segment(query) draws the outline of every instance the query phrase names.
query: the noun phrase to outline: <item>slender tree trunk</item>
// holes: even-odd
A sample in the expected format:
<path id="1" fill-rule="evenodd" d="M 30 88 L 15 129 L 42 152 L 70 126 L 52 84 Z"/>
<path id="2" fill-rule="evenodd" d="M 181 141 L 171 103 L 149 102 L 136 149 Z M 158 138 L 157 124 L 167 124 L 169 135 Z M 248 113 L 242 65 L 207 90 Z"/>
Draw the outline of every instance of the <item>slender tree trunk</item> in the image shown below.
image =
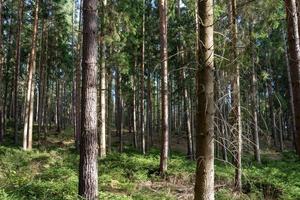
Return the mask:
<path id="1" fill-rule="evenodd" d="M 111 152 L 112 138 L 111 128 L 112 120 L 112 106 L 112 74 L 111 69 L 108 69 L 107 71 L 108 73 L 107 72 L 108 79 L 107 77 L 108 82 L 107 86 L 108 90 L 107 107 L 108 112 L 107 113 L 107 132 L 108 136 L 107 147 L 107 152 L 109 153 Z"/>
<path id="2" fill-rule="evenodd" d="M 283 120 L 281 107 L 278 115 L 279 125 L 279 143 L 280 151 L 283 152 L 284 150 L 283 135 Z"/>
<path id="3" fill-rule="evenodd" d="M 137 119 L 136 112 L 137 114 L 136 109 L 136 84 L 135 77 L 133 74 L 131 78 L 132 80 L 132 85 L 133 93 L 132 102 L 133 100 L 132 105 L 132 118 L 133 134 L 133 145 L 135 149 L 138 147 L 137 130 Z M 134 68 L 134 72 L 136 71 L 137 63 L 137 58 L 135 58 Z"/>
<path id="4" fill-rule="evenodd" d="M 25 119 L 24 126 L 23 145 L 23 149 L 26 150 L 31 150 L 32 148 L 32 142 L 33 120 L 33 116 L 34 94 L 34 85 L 35 85 L 34 81 L 34 77 L 36 69 L 36 45 L 37 41 L 38 25 L 39 4 L 39 0 L 35 0 L 35 13 L 33 29 L 32 38 L 32 45 L 29 63 L 28 68 L 28 75 L 27 90 L 27 94 L 25 108 Z"/>
<path id="5" fill-rule="evenodd" d="M 100 67 L 101 65 L 100 74 L 100 110 L 101 108 L 100 115 L 100 143 L 100 158 L 105 158 L 106 156 L 106 65 L 105 61 L 106 57 L 106 45 L 104 40 L 105 32 L 105 14 L 106 0 L 102 1 L 101 10 L 102 18 L 101 23 L 101 37 L 100 42 L 101 56 Z"/>
<path id="6" fill-rule="evenodd" d="M 201 1 L 203 0 L 198 0 L 198 8 L 199 20 L 198 25 L 199 29 L 197 34 L 199 39 L 197 56 L 198 62 L 196 79 L 197 77 L 197 96 L 198 100 L 197 109 L 196 138 L 197 145 L 196 146 L 196 157 L 197 167 L 196 172 L 195 195 L 196 200 L 214 200 L 214 114 L 215 110 L 214 105 L 214 47 L 213 34 L 214 30 L 213 23 L 214 25 L 213 8 L 213 0 Z"/>
<path id="7" fill-rule="evenodd" d="M 98 16 L 97 8 L 98 0 L 83 0 L 83 38 L 82 69 L 83 69 L 82 73 L 83 77 L 82 82 L 82 129 L 80 143 L 80 157 L 79 180 L 79 195 L 88 200 L 94 200 L 98 199 L 98 174 L 97 159 L 98 155 L 97 130 L 97 63 L 98 54 L 97 39 L 98 34 L 96 25 Z"/>
<path id="8" fill-rule="evenodd" d="M 151 77 L 150 70 L 148 70 L 147 88 L 148 94 L 147 93 L 148 102 L 148 120 L 148 133 L 149 137 L 148 140 L 148 144 L 149 150 L 153 145 L 153 127 L 152 123 L 153 119 L 153 111 L 152 104 L 153 106 L 152 99 L 152 92 L 151 81 Z"/>
<path id="9" fill-rule="evenodd" d="M 231 5 L 230 3 L 231 9 L 230 8 L 231 14 L 231 22 L 232 44 L 232 57 L 234 64 L 234 79 L 232 83 L 233 95 L 233 103 L 232 107 L 233 117 L 233 132 L 236 148 L 234 157 L 235 173 L 235 187 L 236 191 L 241 192 L 242 190 L 242 166 L 241 162 L 242 146 L 242 127 L 241 116 L 240 93 L 240 69 L 239 65 L 237 61 L 238 56 L 237 41 L 237 17 L 236 0 L 231 0 Z"/>
<path id="10" fill-rule="evenodd" d="M 288 80 L 289 90 L 289 98 L 291 114 L 292 114 L 291 119 L 291 125 L 293 140 L 295 148 L 296 148 L 295 140 L 296 128 L 295 114 L 294 111 L 295 111 L 294 106 L 293 89 L 291 77 L 290 68 L 289 58 L 289 54 L 287 46 L 287 42 L 286 37 L 284 37 L 284 41 L 285 55 L 287 71 Z"/>
<path id="11" fill-rule="evenodd" d="M 122 107 L 121 90 L 121 76 L 119 70 L 120 69 L 116 69 L 116 117 L 115 119 L 116 123 L 117 135 L 119 138 L 119 152 L 123 153 L 123 141 L 122 124 L 122 114 L 123 116 Z"/>
<path id="12" fill-rule="evenodd" d="M 261 163 L 260 150 L 259 136 L 258 125 L 258 119 L 257 112 L 258 108 L 257 107 L 258 103 L 257 98 L 257 77 L 255 67 L 256 65 L 255 50 L 253 46 L 253 43 L 256 41 L 253 41 L 252 30 L 252 25 L 251 23 L 249 29 L 250 44 L 250 48 L 252 60 L 252 80 L 251 84 L 252 94 L 252 115 L 253 119 L 252 121 L 254 126 L 252 130 L 253 142 L 253 147 L 255 160 L 259 163 Z"/>
<path id="13" fill-rule="evenodd" d="M 3 78 L 3 66 L 4 60 L 3 43 L 3 16 L 2 18 L 3 12 L 3 0 L 0 0 L 0 92 L 1 96 L 0 101 L 0 145 L 3 141 L 4 134 L 3 125 L 3 108 L 4 110 L 2 95 L 4 87 L 3 88 L 4 83 Z"/>
<path id="14" fill-rule="evenodd" d="M 57 127 L 56 131 L 59 133 L 61 133 L 61 112 L 62 114 L 61 107 L 61 83 L 60 79 L 56 81 L 56 111 Z"/>
<path id="15" fill-rule="evenodd" d="M 76 75 L 75 81 L 76 79 L 75 92 L 75 117 L 75 135 L 76 133 L 75 143 L 76 149 L 79 150 L 80 140 L 81 136 L 81 63 L 82 58 L 81 55 L 81 47 L 82 35 L 81 31 L 78 31 L 78 37 L 77 35 L 78 40 L 77 49 L 77 60 L 75 73 Z M 82 12 L 82 0 L 80 0 L 80 4 L 79 23 L 79 30 L 81 30 Z"/>
<path id="16" fill-rule="evenodd" d="M 184 67 L 184 51 L 182 43 L 182 39 L 181 32 L 179 32 L 179 36 L 178 53 L 178 60 L 180 65 L 181 71 L 180 69 L 181 84 L 183 99 L 183 113 L 184 113 L 183 117 L 184 125 L 186 134 L 187 142 L 187 155 L 189 159 L 193 159 L 193 155 L 194 153 L 193 151 L 191 123 L 189 108 L 188 92 L 185 81 L 186 79 L 186 73 Z M 177 0 L 177 17 L 180 23 L 181 15 L 180 4 L 181 0 Z"/>
<path id="17" fill-rule="evenodd" d="M 161 65 L 161 103 L 162 119 L 161 124 L 162 122 L 162 129 L 161 127 L 162 133 L 161 147 L 160 164 L 160 170 L 161 176 L 165 174 L 167 170 L 167 165 L 169 150 L 169 117 L 168 112 L 169 114 L 168 101 L 168 61 L 167 30 L 167 26 L 168 22 L 167 17 L 167 0 L 159 0 L 159 10 L 160 32 L 160 43 Z"/>
<path id="18" fill-rule="evenodd" d="M 146 149 L 145 130 L 144 114 L 145 100 L 145 94 L 144 96 L 145 86 L 144 80 L 145 72 L 145 0 L 143 0 L 143 8 L 142 27 L 142 45 L 141 50 L 142 48 L 141 56 L 142 54 L 141 63 L 141 92 L 140 96 L 141 100 L 140 107 L 140 111 L 141 129 L 141 150 L 144 155 L 146 153 Z"/>
<path id="19" fill-rule="evenodd" d="M 23 15 L 23 6 L 24 8 L 23 0 L 19 0 L 18 19 L 18 29 L 16 39 L 16 58 L 14 76 L 14 100 L 13 104 L 14 104 L 13 108 L 14 108 L 13 112 L 14 122 L 14 141 L 16 145 L 18 142 L 18 99 L 18 82 L 20 63 L 20 59 L 21 47 L 20 42 L 21 44 L 21 38 Z"/>
<path id="20" fill-rule="evenodd" d="M 44 119 L 45 99 L 46 80 L 46 70 L 47 56 L 48 38 L 47 27 L 47 23 L 46 19 L 43 19 L 42 22 L 42 47 L 40 67 L 39 71 L 40 77 L 39 89 L 40 93 L 38 101 L 39 101 L 38 118 L 38 140 L 40 144 L 41 131 L 42 133 Z"/>

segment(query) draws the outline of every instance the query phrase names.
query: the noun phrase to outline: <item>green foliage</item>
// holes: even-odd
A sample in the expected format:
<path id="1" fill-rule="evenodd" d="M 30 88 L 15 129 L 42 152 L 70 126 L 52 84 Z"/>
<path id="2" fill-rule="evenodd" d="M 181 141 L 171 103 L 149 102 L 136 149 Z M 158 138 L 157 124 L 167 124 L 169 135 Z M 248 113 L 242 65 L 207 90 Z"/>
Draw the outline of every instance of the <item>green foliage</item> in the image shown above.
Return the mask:
<path id="1" fill-rule="evenodd" d="M 48 139 L 49 145 L 38 151 L 27 152 L 11 147 L 0 147 L 0 200 L 34 199 L 68 200 L 79 199 L 77 196 L 78 176 L 78 168 L 79 156 L 69 142 L 62 147 L 57 148 L 71 137 L 73 131 L 69 130 L 67 134 L 62 134 Z M 159 150 L 153 149 L 144 156 L 134 150 L 128 149 L 125 153 L 121 154 L 113 152 L 106 158 L 99 161 L 99 177 L 100 199 L 115 200 L 157 200 L 163 199 L 168 200 L 175 199 L 179 189 L 174 187 L 182 187 L 186 190 L 193 187 L 194 182 L 195 162 L 187 160 L 183 154 L 173 152 L 170 158 L 167 176 L 163 180 L 159 175 Z M 234 168 L 229 164 L 219 161 L 215 161 L 215 168 L 216 174 L 215 181 L 217 186 L 222 186 L 217 190 L 216 199 L 223 200 L 229 200 L 234 199 L 238 200 L 273 199 L 279 199 L 290 200 L 300 198 L 300 171 L 299 173 L 300 163 L 299 158 L 292 153 L 286 152 L 281 156 L 263 155 L 261 165 L 255 164 L 250 157 L 246 156 L 243 161 L 243 188 L 244 194 L 240 195 L 235 194 L 230 186 L 233 184 Z"/>

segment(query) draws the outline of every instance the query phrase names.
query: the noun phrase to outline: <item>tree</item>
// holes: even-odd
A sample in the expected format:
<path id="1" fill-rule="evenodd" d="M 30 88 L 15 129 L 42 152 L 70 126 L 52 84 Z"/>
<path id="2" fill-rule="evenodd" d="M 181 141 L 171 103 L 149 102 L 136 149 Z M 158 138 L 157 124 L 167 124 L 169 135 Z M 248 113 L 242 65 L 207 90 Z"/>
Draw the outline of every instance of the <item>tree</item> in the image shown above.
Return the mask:
<path id="1" fill-rule="evenodd" d="M 242 174 L 241 167 L 242 142 L 242 127 L 241 114 L 240 91 L 240 67 L 238 62 L 237 61 L 238 57 L 237 36 L 237 30 L 238 32 L 237 25 L 237 5 L 236 0 L 231 0 L 231 4 L 230 5 L 231 7 L 230 12 L 231 10 L 230 16 L 231 14 L 231 21 L 232 45 L 232 61 L 234 62 L 234 66 L 233 72 L 234 70 L 232 86 L 233 90 L 233 101 L 232 105 L 233 119 L 233 127 L 232 127 L 235 143 L 236 148 L 234 156 L 235 174 L 235 189 L 240 192 L 241 192 L 242 188 L 241 178 Z"/>
<path id="2" fill-rule="evenodd" d="M 162 128 L 161 153 L 160 158 L 160 172 L 162 175 L 166 173 L 167 169 L 167 164 L 169 149 L 169 118 L 168 114 L 169 110 L 168 103 L 168 57 L 167 34 L 167 0 L 159 0 L 159 11 L 160 33 L 160 50 L 161 72 L 161 104 L 162 120 L 161 124 Z"/>
<path id="3" fill-rule="evenodd" d="M 101 33 L 100 38 L 101 36 L 100 42 L 101 56 L 101 60 L 100 67 L 101 65 L 100 74 L 100 123 L 100 153 L 99 151 L 101 159 L 102 158 L 106 157 L 106 65 L 105 61 L 106 57 L 106 47 L 104 39 L 105 35 L 105 8 L 107 3 L 106 0 L 102 1 L 101 10 L 102 17 L 101 24 Z"/>
<path id="4" fill-rule="evenodd" d="M 145 101 L 145 94 L 144 96 L 145 88 L 145 46 L 145 0 L 143 0 L 143 4 L 142 28 L 142 36 L 141 55 L 141 78 L 140 76 L 141 83 L 140 106 L 140 113 L 141 131 L 141 149 L 143 154 L 147 153 L 146 152 L 146 148 L 145 131 L 145 122 L 144 117 L 145 111 L 144 113 Z"/>
<path id="5" fill-rule="evenodd" d="M 75 143 L 76 149 L 80 150 L 79 149 L 80 142 L 81 128 L 81 57 L 82 59 L 81 53 L 81 49 L 82 35 L 81 31 L 78 31 L 77 40 L 78 38 L 76 52 L 77 56 L 75 74 L 76 77 L 75 78 L 76 81 L 75 86 Z M 82 0 L 80 0 L 79 6 L 80 4 L 79 21 L 79 26 L 78 24 L 79 30 L 81 30 L 82 12 Z"/>
<path id="6" fill-rule="evenodd" d="M 253 144 L 254 154 L 255 158 L 258 163 L 261 163 L 260 151 L 259 136 L 258 124 L 258 120 L 257 109 L 258 111 L 257 104 L 257 79 L 256 68 L 255 70 L 256 64 L 255 51 L 253 47 L 253 42 L 254 42 L 252 34 L 252 23 L 251 23 L 249 28 L 250 28 L 249 34 L 250 36 L 250 47 L 252 62 L 252 79 L 251 84 L 252 101 L 251 105 L 252 109 L 253 125 L 254 127 L 252 131 L 253 131 Z"/>
<path id="7" fill-rule="evenodd" d="M 299 38 L 298 21 L 297 14 L 296 1 L 294 0 L 285 0 L 287 20 L 288 37 L 289 57 L 289 62 L 291 79 L 292 85 L 294 110 L 295 118 L 295 128 L 296 126 L 295 135 L 296 151 L 299 156 L 300 156 L 300 91 L 300 77 L 299 73 L 300 67 L 300 51 Z"/>
<path id="8" fill-rule="evenodd" d="M 98 174 L 97 159 L 98 155 L 97 130 L 97 63 L 98 56 L 97 45 L 97 22 L 98 14 L 97 10 L 98 0 L 83 0 L 83 41 L 82 48 L 83 46 L 82 59 L 82 98 L 82 127 L 80 143 L 80 154 L 79 177 L 79 195 L 88 200 L 94 200 L 98 199 Z"/>
<path id="9" fill-rule="evenodd" d="M 26 150 L 31 150 L 32 148 L 32 140 L 33 124 L 33 120 L 34 92 L 35 84 L 34 77 L 36 69 L 36 48 L 38 29 L 39 4 L 39 0 L 35 0 L 34 16 L 34 20 L 32 38 L 32 43 L 30 56 L 29 61 L 28 70 L 27 91 L 26 101 L 25 108 L 25 113 L 23 143 L 23 149 Z"/>
<path id="10" fill-rule="evenodd" d="M 4 1 L 0 0 L 0 92 L 2 95 L 3 89 L 3 64 L 4 60 L 3 45 L 3 33 L 2 35 L 3 29 L 2 30 L 3 25 L 3 16 L 2 18 L 3 12 L 3 2 Z M 3 113 L 4 107 L 2 98 L 1 96 L 0 103 L 0 143 L 4 142 L 3 141 L 4 133 L 3 126 Z"/>
<path id="11" fill-rule="evenodd" d="M 16 58 L 15 66 L 14 79 L 14 107 L 13 105 L 14 111 L 13 110 L 14 120 L 14 126 L 15 144 L 19 143 L 18 142 L 18 80 L 19 76 L 20 60 L 21 54 L 20 56 L 21 50 L 20 44 L 21 42 L 22 23 L 23 17 L 23 9 L 24 5 L 23 4 L 23 0 L 19 0 L 18 17 L 18 29 L 16 39 L 16 54 L 15 52 Z"/>
<path id="12" fill-rule="evenodd" d="M 215 110 L 214 105 L 214 38 L 213 34 L 214 32 L 214 23 L 213 0 L 201 1 L 203 0 L 198 0 L 198 12 L 199 16 L 197 37 L 199 38 L 197 53 L 198 63 L 196 76 L 197 82 L 197 98 L 198 100 L 196 121 L 198 121 L 196 124 L 196 159 L 197 167 L 196 172 L 195 195 L 195 200 L 210 200 L 214 199 L 214 114 Z"/>

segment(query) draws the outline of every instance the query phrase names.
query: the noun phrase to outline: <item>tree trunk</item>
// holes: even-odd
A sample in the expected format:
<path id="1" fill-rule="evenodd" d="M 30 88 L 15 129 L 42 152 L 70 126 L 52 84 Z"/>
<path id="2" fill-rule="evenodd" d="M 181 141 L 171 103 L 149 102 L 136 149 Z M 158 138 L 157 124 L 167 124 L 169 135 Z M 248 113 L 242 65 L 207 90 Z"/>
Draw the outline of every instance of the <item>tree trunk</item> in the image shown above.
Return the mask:
<path id="1" fill-rule="evenodd" d="M 81 64 L 82 58 L 81 53 L 82 49 L 81 47 L 82 35 L 81 31 L 78 31 L 78 37 L 77 35 L 78 40 L 77 49 L 77 60 L 75 73 L 76 79 L 75 77 L 76 82 L 75 89 L 75 114 L 75 136 L 76 134 L 75 143 L 76 149 L 79 150 L 81 134 Z M 82 0 L 80 0 L 80 5 L 79 24 L 79 30 L 80 30 L 81 30 L 82 18 Z"/>
<path id="2" fill-rule="evenodd" d="M 181 70 L 180 71 L 181 80 L 181 84 L 183 99 L 183 113 L 184 113 L 183 117 L 184 125 L 186 134 L 187 142 L 187 155 L 189 159 L 193 159 L 193 153 L 194 155 L 193 148 L 192 139 L 191 120 L 189 109 L 188 90 L 187 90 L 185 81 L 186 79 L 186 74 L 184 66 L 184 51 L 182 43 L 182 39 L 181 32 L 179 32 L 179 36 L 178 53 L 178 59 Z M 180 23 L 181 15 L 180 4 L 181 0 L 177 0 L 177 16 Z"/>
<path id="3" fill-rule="evenodd" d="M 169 114 L 168 101 L 168 58 L 167 35 L 167 0 L 159 0 L 159 11 L 160 33 L 160 44 L 161 66 L 161 102 L 162 122 L 161 120 L 162 129 L 161 127 L 162 133 L 161 147 L 160 164 L 160 170 L 161 176 L 165 174 L 167 170 L 167 163 L 169 151 L 169 117 L 168 112 Z"/>
<path id="4" fill-rule="evenodd" d="M 101 8 L 102 14 L 100 40 L 101 57 L 100 66 L 101 66 L 100 73 L 100 110 L 101 108 L 100 115 L 100 125 L 99 129 L 100 133 L 100 158 L 105 158 L 106 156 L 106 65 L 105 61 L 106 57 L 106 45 L 104 40 L 105 32 L 105 14 L 106 0 L 102 2 Z"/>
<path id="5" fill-rule="evenodd" d="M 59 80 L 56 81 L 56 111 L 57 127 L 56 131 L 59 133 L 61 133 L 61 113 L 62 115 L 61 106 L 61 82 L 59 77 Z"/>
<path id="6" fill-rule="evenodd" d="M 255 66 L 256 66 L 255 50 L 253 46 L 253 43 L 256 41 L 253 41 L 252 30 L 252 24 L 250 24 L 249 30 L 250 44 L 250 48 L 252 60 L 252 80 L 251 84 L 252 94 L 252 112 L 253 122 L 252 120 L 253 126 L 254 126 L 252 130 L 253 142 L 253 147 L 255 160 L 259 163 L 261 163 L 260 150 L 259 138 L 258 123 L 258 119 L 257 112 L 258 108 L 257 107 L 258 103 L 257 98 L 257 78 Z"/>
<path id="7" fill-rule="evenodd" d="M 18 81 L 20 64 L 21 42 L 21 38 L 23 15 L 23 9 L 24 7 L 23 0 L 19 0 L 18 19 L 18 29 L 16 39 L 16 60 L 15 64 L 14 81 L 14 100 L 13 104 L 14 104 L 13 108 L 14 108 L 13 112 L 14 122 L 14 141 L 16 145 L 18 142 L 18 99 Z"/>
<path id="8" fill-rule="evenodd" d="M 234 157 L 235 173 L 235 187 L 236 191 L 241 192 L 242 190 L 242 168 L 241 164 L 242 144 L 242 129 L 241 116 L 240 93 L 240 69 L 239 65 L 237 61 L 238 56 L 237 41 L 237 19 L 236 0 L 231 0 L 230 9 L 231 13 L 231 22 L 232 44 L 232 59 L 234 63 L 234 79 L 232 83 L 233 95 L 233 103 L 232 107 L 233 117 L 233 127 L 232 125 L 233 132 L 236 148 Z"/>
<path id="9" fill-rule="evenodd" d="M 137 124 L 136 107 L 136 84 L 135 77 L 133 74 L 131 78 L 132 80 L 132 87 L 133 91 L 132 104 L 132 118 L 133 134 L 133 144 L 134 148 L 136 148 L 138 147 L 137 130 Z M 134 73 L 136 72 L 137 62 L 137 58 L 135 58 L 134 69 Z"/>
<path id="10" fill-rule="evenodd" d="M 108 112 L 107 113 L 107 135 L 108 133 L 107 150 L 109 154 L 111 152 L 112 142 L 112 130 L 111 132 L 112 116 L 113 111 L 112 106 L 113 108 L 112 101 L 112 73 L 110 68 L 108 71 L 107 77 L 108 75 L 107 81 L 108 79 L 108 87 L 107 85 L 108 90 L 107 107 Z"/>
<path id="11" fill-rule="evenodd" d="M 46 19 L 43 19 L 42 24 L 42 50 L 41 55 L 40 72 L 39 70 L 40 78 L 39 89 L 40 93 L 38 101 L 39 101 L 38 118 L 38 140 L 40 144 L 40 142 L 41 133 L 44 123 L 44 116 L 45 102 L 45 98 L 46 80 L 46 69 L 45 69 L 47 65 L 48 40 L 47 23 Z"/>
<path id="12" fill-rule="evenodd" d="M 34 77 L 36 69 L 36 46 L 38 30 L 38 24 L 39 4 L 39 0 L 35 0 L 35 13 L 33 29 L 32 38 L 32 45 L 29 63 L 28 68 L 28 75 L 27 90 L 27 94 L 25 106 L 25 119 L 24 126 L 23 145 L 23 149 L 26 150 L 31 150 L 32 148 L 32 142 L 33 120 L 33 116 L 34 94 L 34 84 L 35 86 Z"/>
<path id="13" fill-rule="evenodd" d="M 117 135 L 119 138 L 119 152 L 123 153 L 123 141 L 122 124 L 122 114 L 123 116 L 122 107 L 121 90 L 121 77 L 119 69 L 116 69 L 116 94 L 116 116 L 115 120 L 116 124 L 116 131 Z"/>
<path id="14" fill-rule="evenodd" d="M 3 32 L 2 34 L 3 28 L 3 16 L 2 18 L 3 12 L 3 0 L 0 0 L 0 92 L 1 96 L 0 101 L 0 143 L 4 142 L 3 141 L 4 134 L 3 125 L 3 108 L 4 110 L 2 95 L 4 87 L 3 88 L 4 83 L 3 78 L 3 66 L 4 60 L 3 43 Z"/>
<path id="15" fill-rule="evenodd" d="M 295 141 L 296 128 L 295 123 L 296 125 L 295 119 L 294 106 L 293 89 L 291 77 L 290 68 L 289 58 L 289 54 L 287 46 L 287 41 L 286 37 L 284 37 L 284 41 L 285 55 L 286 63 L 287 73 L 289 89 L 289 99 L 291 114 L 292 114 L 291 119 L 291 126 L 294 146 L 296 150 L 296 146 Z"/>
<path id="16" fill-rule="evenodd" d="M 83 68 L 82 75 L 82 129 L 80 143 L 80 157 L 79 180 L 79 195 L 88 200 L 94 200 L 98 199 L 98 175 L 97 158 L 98 154 L 97 131 L 97 63 L 98 54 L 97 39 L 98 34 L 96 25 L 98 16 L 97 8 L 98 0 L 83 0 L 83 37 L 82 70 Z"/>
<path id="17" fill-rule="evenodd" d="M 148 149 L 150 149 L 153 145 L 153 128 L 152 123 L 153 119 L 152 104 L 152 94 L 151 81 L 151 77 L 150 70 L 148 70 L 147 88 L 147 93 L 148 91 L 147 97 L 148 101 L 147 105 L 148 105 L 148 136 Z"/>
<path id="18" fill-rule="evenodd" d="M 145 130 L 144 113 L 145 101 L 145 97 L 144 93 L 145 89 L 144 79 L 145 73 L 145 0 L 143 0 L 143 8 L 142 27 L 142 39 L 141 56 L 142 54 L 141 63 L 141 92 L 140 96 L 141 100 L 140 107 L 141 133 L 141 150 L 144 155 L 146 153 L 146 149 Z"/>
<path id="19" fill-rule="evenodd" d="M 199 29 L 197 34 L 199 39 L 197 56 L 198 60 L 197 73 L 196 77 L 197 81 L 197 96 L 198 100 L 197 109 L 196 138 L 197 145 L 196 146 L 196 157 L 197 167 L 196 172 L 195 195 L 196 200 L 214 200 L 214 114 L 215 110 L 214 105 L 214 45 L 213 36 L 214 30 L 213 23 L 214 25 L 213 8 L 213 0 L 201 1 L 203 0 L 198 0 L 198 15 L 199 20 L 198 25 Z"/>

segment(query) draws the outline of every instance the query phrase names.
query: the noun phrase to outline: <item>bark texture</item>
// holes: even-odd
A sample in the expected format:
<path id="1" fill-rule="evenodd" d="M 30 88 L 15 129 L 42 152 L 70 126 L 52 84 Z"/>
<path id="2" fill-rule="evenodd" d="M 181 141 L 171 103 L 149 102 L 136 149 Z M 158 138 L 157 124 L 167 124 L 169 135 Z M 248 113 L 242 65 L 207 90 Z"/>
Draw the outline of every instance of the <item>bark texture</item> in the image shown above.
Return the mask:
<path id="1" fill-rule="evenodd" d="M 160 164 L 160 172 L 162 175 L 166 173 L 167 169 L 167 164 L 169 149 L 169 119 L 168 112 L 169 114 L 168 97 L 168 61 L 167 38 L 167 0 L 159 0 L 159 11 L 160 33 L 160 45 L 161 67 L 161 106 L 162 118 L 161 123 L 162 129 L 161 127 L 162 133 L 161 147 Z"/>
<path id="2" fill-rule="evenodd" d="M 98 199 L 98 175 L 97 158 L 98 154 L 97 131 L 97 64 L 98 53 L 97 48 L 97 21 L 98 15 L 97 8 L 98 0 L 83 0 L 83 37 L 82 72 L 83 77 L 82 84 L 82 126 L 80 148 L 80 157 L 79 180 L 79 195 L 88 200 L 94 200 Z"/>
<path id="3" fill-rule="evenodd" d="M 213 25 L 214 21 L 213 12 L 213 0 L 205 0 L 207 1 L 198 0 L 198 12 L 199 16 L 198 27 L 198 36 L 199 40 L 198 44 L 197 53 L 198 62 L 196 80 L 197 78 L 197 96 L 198 100 L 196 120 L 197 120 L 196 127 L 196 157 L 197 167 L 196 172 L 195 195 L 196 200 L 214 200 L 214 114 L 215 110 L 214 101 L 214 43 L 213 38 L 214 29 Z"/>
<path id="4" fill-rule="evenodd" d="M 289 56 L 289 61 L 292 90 L 294 108 L 295 120 L 295 135 L 296 151 L 299 156 L 300 156 L 300 91 L 300 51 L 299 38 L 298 21 L 297 14 L 296 1 L 294 0 L 285 0 L 287 19 L 288 38 Z"/>
<path id="5" fill-rule="evenodd" d="M 35 0 L 35 13 L 32 37 L 32 43 L 31 52 L 29 60 L 28 70 L 27 91 L 25 107 L 25 112 L 23 142 L 23 149 L 26 150 L 31 150 L 32 148 L 32 142 L 33 120 L 33 116 L 34 96 L 34 92 L 35 84 L 34 77 L 36 69 L 36 48 L 37 38 L 38 28 L 39 0 Z"/>

